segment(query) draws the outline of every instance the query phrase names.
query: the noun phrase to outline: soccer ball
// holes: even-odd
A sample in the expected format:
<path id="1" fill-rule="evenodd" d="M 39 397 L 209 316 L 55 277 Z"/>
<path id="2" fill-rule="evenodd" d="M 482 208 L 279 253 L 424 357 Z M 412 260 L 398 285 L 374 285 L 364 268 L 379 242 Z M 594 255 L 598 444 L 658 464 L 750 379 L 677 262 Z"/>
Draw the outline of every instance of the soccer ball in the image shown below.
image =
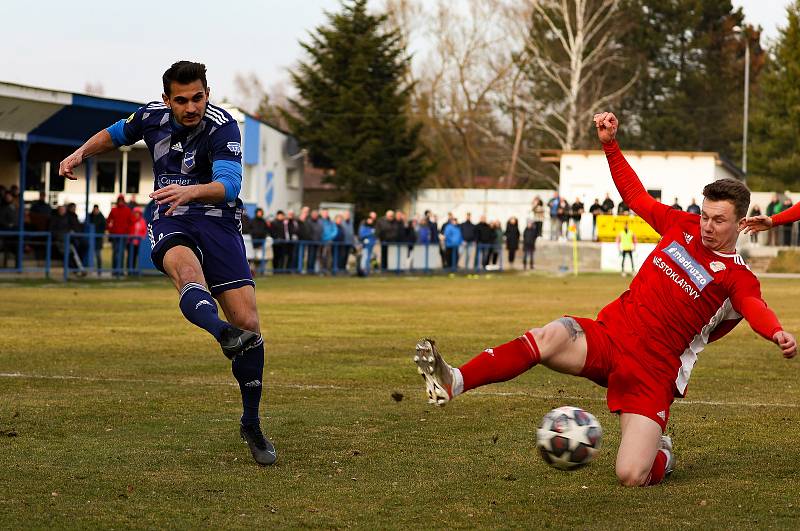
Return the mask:
<path id="1" fill-rule="evenodd" d="M 545 415 L 537 431 L 537 446 L 541 455 L 547 464 L 562 470 L 572 470 L 587 464 L 591 461 L 601 446 L 602 429 L 598 421 L 593 415 L 578 407 L 564 406 L 552 410 Z"/>

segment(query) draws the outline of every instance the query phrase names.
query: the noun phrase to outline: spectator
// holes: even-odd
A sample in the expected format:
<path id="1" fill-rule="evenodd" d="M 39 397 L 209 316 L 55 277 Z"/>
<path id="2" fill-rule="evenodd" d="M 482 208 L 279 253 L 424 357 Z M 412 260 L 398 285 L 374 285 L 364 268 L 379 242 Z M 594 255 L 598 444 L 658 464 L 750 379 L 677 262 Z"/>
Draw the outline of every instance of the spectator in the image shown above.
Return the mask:
<path id="1" fill-rule="evenodd" d="M 416 242 L 422 244 L 429 244 L 434 241 L 435 235 L 431 231 L 431 229 L 427 221 L 427 218 L 423 217 L 416 227 Z"/>
<path id="2" fill-rule="evenodd" d="M 376 241 L 375 223 L 376 217 L 371 214 L 364 220 L 359 228 L 358 236 L 361 247 L 361 255 L 358 264 L 358 276 L 366 276 L 370 273 L 370 268 L 373 251 Z"/>
<path id="3" fill-rule="evenodd" d="M 140 243 L 147 233 L 147 224 L 142 214 L 142 209 L 139 207 L 135 207 L 132 212 L 133 214 L 133 220 L 131 230 L 132 237 L 129 240 L 129 267 L 133 270 L 138 270 L 138 265 L 140 249 Z"/>
<path id="4" fill-rule="evenodd" d="M 540 235 L 536 227 L 536 222 L 532 219 L 527 221 L 527 225 L 523 233 L 523 269 L 534 269 L 534 257 L 536 240 Z"/>
<path id="5" fill-rule="evenodd" d="M 263 260 L 265 259 L 265 241 L 269 233 L 269 228 L 265 218 L 263 209 L 257 208 L 255 212 L 255 217 L 250 220 L 249 225 L 250 233 L 254 255 L 254 262 L 258 264 L 258 269 L 261 270 Z"/>
<path id="6" fill-rule="evenodd" d="M 273 255 L 273 273 L 277 274 L 286 272 L 288 264 L 288 250 L 291 237 L 289 233 L 288 225 L 285 214 L 282 210 L 278 210 L 274 219 L 270 226 L 269 233 L 273 241 L 272 245 Z"/>
<path id="7" fill-rule="evenodd" d="M 759 205 L 755 205 L 750 209 L 749 217 L 760 216 L 762 213 Z M 758 232 L 750 232 L 750 242 L 754 244 L 758 243 Z"/>
<path id="8" fill-rule="evenodd" d="M 677 197 L 675 197 L 674 202 L 671 206 L 672 209 L 678 210 L 682 211 L 683 209 L 681 205 L 680 205 Z"/>
<path id="9" fill-rule="evenodd" d="M 550 240 L 557 241 L 561 235 L 561 219 L 560 210 L 562 207 L 562 201 L 557 192 L 556 192 L 548 202 L 547 205 L 549 209 L 550 223 Z"/>
<path id="10" fill-rule="evenodd" d="M 691 203 L 689 206 L 688 205 L 686 210 L 688 213 L 695 214 L 699 215 L 701 212 L 701 208 L 696 203 L 695 197 L 694 199 L 693 197 Z"/>
<path id="11" fill-rule="evenodd" d="M 624 201 L 620 201 L 620 202 L 617 207 L 617 214 L 620 215 L 630 215 L 630 209 Z"/>
<path id="12" fill-rule="evenodd" d="M 410 269 L 412 266 L 412 260 L 414 244 L 416 241 L 416 230 L 414 220 L 407 220 L 404 212 L 398 211 L 396 214 L 396 229 L 398 242 L 407 242 L 408 244 L 406 251 L 406 262 L 405 267 Z"/>
<path id="13" fill-rule="evenodd" d="M 104 236 L 106 229 L 106 219 L 100 210 L 98 205 L 95 204 L 89 215 L 88 223 L 93 227 L 95 235 L 94 242 L 94 253 L 95 265 L 98 275 L 100 275 L 102 267 L 102 251 L 104 244 Z"/>
<path id="14" fill-rule="evenodd" d="M 325 271 L 331 271 L 333 264 L 332 248 L 333 242 L 337 234 L 338 230 L 335 223 L 330 217 L 329 211 L 326 208 L 321 210 L 322 235 L 321 239 L 322 243 L 320 255 L 320 262 L 321 268 Z"/>
<path id="15" fill-rule="evenodd" d="M 476 228 L 471 219 L 471 212 L 466 213 L 465 221 L 460 224 L 461 231 L 463 240 L 467 245 L 469 245 L 475 242 L 477 238 Z"/>
<path id="16" fill-rule="evenodd" d="M 504 231 L 499 220 L 494 220 L 491 224 L 492 231 L 494 236 L 491 249 L 491 255 L 490 259 L 492 266 L 497 266 L 504 242 Z"/>
<path id="17" fill-rule="evenodd" d="M 780 212 L 781 208 L 781 204 L 777 193 L 775 193 L 766 208 L 765 214 L 770 217 Z M 768 241 L 768 245 L 778 245 L 778 230 L 771 230 L 767 232 Z"/>
<path id="18" fill-rule="evenodd" d="M 308 273 L 315 273 L 317 270 L 317 260 L 319 252 L 320 244 L 322 240 L 323 226 L 317 210 L 312 210 L 308 219 L 305 224 L 307 228 L 305 235 L 308 242 L 308 249 L 306 265 L 306 269 Z"/>
<path id="19" fill-rule="evenodd" d="M 610 194 L 606 192 L 606 196 L 601 205 L 605 214 L 612 214 L 615 205 L 614 201 L 610 198 Z"/>
<path id="20" fill-rule="evenodd" d="M 2 203 L 0 203 L 0 230 L 8 231 L 9 230 L 16 230 L 18 225 L 18 212 L 13 195 L 10 191 L 6 191 L 3 195 L 2 199 Z"/>
<path id="21" fill-rule="evenodd" d="M 792 245 L 792 229 L 795 224 L 788 224 L 778 227 L 782 234 L 781 239 L 781 244 L 784 246 L 788 246 Z M 780 211 L 775 213 L 782 212 L 790 208 L 793 204 L 788 191 L 785 193 L 785 197 L 781 204 Z"/>
<path id="22" fill-rule="evenodd" d="M 592 216 L 592 221 L 593 225 L 592 230 L 592 240 L 595 241 L 597 240 L 597 216 L 604 214 L 604 210 L 597 197 L 594 201 L 593 205 L 591 205 L 589 211 Z"/>
<path id="23" fill-rule="evenodd" d="M 134 209 L 138 207 L 138 203 L 137 203 L 135 195 L 130 195 L 128 202 L 128 206 L 132 213 L 133 213 Z"/>
<path id="24" fill-rule="evenodd" d="M 5 191 L 0 199 L 0 231 L 13 231 L 17 230 L 18 224 L 18 211 L 14 204 L 14 197 L 11 191 Z M 17 247 L 18 243 L 17 237 L 11 236 L 0 235 L 0 248 L 3 253 L 3 268 L 7 267 L 7 262 L 9 254 L 16 256 L 18 252 Z"/>
<path id="25" fill-rule="evenodd" d="M 332 273 L 340 271 L 347 272 L 347 260 L 348 256 L 344 251 L 345 233 L 343 225 L 344 221 L 342 214 L 338 214 L 334 217 L 333 222 L 336 232 L 331 241 L 331 269 Z"/>
<path id="26" fill-rule="evenodd" d="M 515 260 L 516 253 L 519 247 L 520 234 L 518 225 L 518 221 L 516 217 L 511 217 L 507 223 L 505 233 L 505 241 L 508 254 L 509 268 L 513 268 Z"/>
<path id="27" fill-rule="evenodd" d="M 545 208 L 542 199 L 537 195 L 534 200 L 532 210 L 534 226 L 537 232 L 537 238 L 543 236 L 543 224 L 545 216 Z"/>
<path id="28" fill-rule="evenodd" d="M 558 210 L 559 222 L 559 237 L 566 237 L 570 218 L 571 207 L 568 202 L 564 199 L 562 199 L 559 206 Z"/>
<path id="29" fill-rule="evenodd" d="M 580 241 L 581 239 L 581 222 L 582 216 L 585 212 L 584 208 L 584 204 L 581 202 L 580 198 L 576 198 L 575 203 L 572 204 L 570 208 L 570 218 L 572 222 L 575 226 L 575 231 L 576 239 Z"/>
<path id="30" fill-rule="evenodd" d="M 476 227 L 478 242 L 478 250 L 476 256 L 480 256 L 481 264 L 484 269 L 489 262 L 491 256 L 491 250 L 495 237 L 492 227 L 487 223 L 485 215 L 482 215 Z"/>
<path id="31" fill-rule="evenodd" d="M 380 258 L 381 270 L 386 270 L 388 265 L 388 256 L 389 250 L 388 243 L 396 242 L 395 213 L 393 210 L 387 210 L 384 217 L 378 220 L 376 226 L 376 237 L 381 243 L 381 254 Z M 428 215 L 431 212 L 426 211 Z"/>
<path id="32" fill-rule="evenodd" d="M 107 219 L 107 227 L 110 237 L 109 239 L 112 246 L 112 271 L 115 277 L 123 274 L 125 262 L 125 242 L 126 236 L 130 233 L 133 220 L 133 215 L 129 207 L 125 202 L 124 196 L 120 194 L 117 199 L 116 204 L 111 210 Z"/>
<path id="33" fill-rule="evenodd" d="M 354 229 L 350 211 L 346 210 L 342 215 L 342 221 L 341 226 L 343 233 L 344 240 L 343 241 L 344 244 L 339 251 L 344 258 L 345 268 L 355 244 L 355 240 Z"/>
<path id="34" fill-rule="evenodd" d="M 458 257 L 459 249 L 463 241 L 463 237 L 461 229 L 457 222 L 457 218 L 453 217 L 444 226 L 445 256 L 445 267 L 452 270 L 458 269 Z"/>
<path id="35" fill-rule="evenodd" d="M 32 228 L 36 231 L 46 231 L 48 228 L 48 224 L 52 213 L 52 209 L 50 205 L 46 200 L 46 193 L 40 190 L 38 200 L 32 203 L 30 207 L 30 215 Z"/>
<path id="36" fill-rule="evenodd" d="M 624 268 L 626 256 L 630 258 L 631 268 L 631 274 L 635 274 L 635 266 L 633 258 L 633 253 L 635 250 L 637 243 L 636 235 L 630 230 L 628 223 L 625 223 L 624 229 L 617 235 L 616 241 L 622 259 L 621 266 L 621 274 L 624 278 L 626 274 Z"/>
<path id="37" fill-rule="evenodd" d="M 67 206 L 67 217 L 70 233 L 78 235 L 82 235 L 84 232 L 84 226 L 80 221 L 77 214 L 77 207 L 75 203 L 69 203 Z M 81 261 L 86 263 L 88 248 L 88 239 L 84 237 L 78 236 L 72 239 L 72 246 L 76 249 Z M 78 267 L 82 270 L 82 264 Z"/>

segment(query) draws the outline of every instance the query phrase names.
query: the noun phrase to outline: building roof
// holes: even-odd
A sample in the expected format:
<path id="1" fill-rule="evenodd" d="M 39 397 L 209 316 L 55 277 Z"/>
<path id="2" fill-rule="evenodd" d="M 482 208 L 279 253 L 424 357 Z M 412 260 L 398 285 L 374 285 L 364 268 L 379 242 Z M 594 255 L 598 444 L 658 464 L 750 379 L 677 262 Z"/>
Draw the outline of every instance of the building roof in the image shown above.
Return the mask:
<path id="1" fill-rule="evenodd" d="M 70 146 L 79 146 L 99 130 L 122 118 L 126 117 L 139 108 L 141 103 L 40 88 L 4 82 L 0 82 L 0 139 Z"/>
<path id="2" fill-rule="evenodd" d="M 697 157 L 713 157 L 716 165 L 722 166 L 738 178 L 741 179 L 745 177 L 745 173 L 737 166 L 728 159 L 716 152 L 690 151 L 657 151 L 635 150 L 624 150 L 623 152 L 626 156 L 637 157 L 668 157 L 675 156 L 688 157 L 692 158 Z M 561 157 L 565 155 L 581 155 L 585 156 L 594 155 L 605 156 L 603 150 L 571 150 L 565 151 L 553 149 L 547 149 L 538 151 L 540 158 L 543 162 L 560 163 Z"/>

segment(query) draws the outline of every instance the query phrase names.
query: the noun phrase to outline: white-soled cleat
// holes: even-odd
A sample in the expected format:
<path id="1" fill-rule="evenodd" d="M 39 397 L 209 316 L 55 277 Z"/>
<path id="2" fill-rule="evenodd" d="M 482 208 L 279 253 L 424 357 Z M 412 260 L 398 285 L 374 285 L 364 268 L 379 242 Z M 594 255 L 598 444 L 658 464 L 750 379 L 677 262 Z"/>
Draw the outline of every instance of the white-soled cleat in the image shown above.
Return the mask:
<path id="1" fill-rule="evenodd" d="M 442 358 L 432 339 L 425 338 L 419 341 L 416 346 L 416 354 L 413 359 L 425 382 L 429 402 L 438 406 L 443 406 L 451 400 L 453 382 L 452 369 Z"/>

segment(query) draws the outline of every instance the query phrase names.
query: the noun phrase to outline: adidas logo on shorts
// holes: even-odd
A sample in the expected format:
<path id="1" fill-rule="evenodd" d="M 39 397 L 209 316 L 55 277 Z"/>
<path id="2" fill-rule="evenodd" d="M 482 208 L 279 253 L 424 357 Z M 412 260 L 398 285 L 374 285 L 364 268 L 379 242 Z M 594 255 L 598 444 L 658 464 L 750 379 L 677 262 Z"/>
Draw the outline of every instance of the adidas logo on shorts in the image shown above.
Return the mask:
<path id="1" fill-rule="evenodd" d="M 255 380 L 251 381 L 244 384 L 246 388 L 247 387 L 259 387 L 262 385 L 260 381 L 261 380 Z"/>

